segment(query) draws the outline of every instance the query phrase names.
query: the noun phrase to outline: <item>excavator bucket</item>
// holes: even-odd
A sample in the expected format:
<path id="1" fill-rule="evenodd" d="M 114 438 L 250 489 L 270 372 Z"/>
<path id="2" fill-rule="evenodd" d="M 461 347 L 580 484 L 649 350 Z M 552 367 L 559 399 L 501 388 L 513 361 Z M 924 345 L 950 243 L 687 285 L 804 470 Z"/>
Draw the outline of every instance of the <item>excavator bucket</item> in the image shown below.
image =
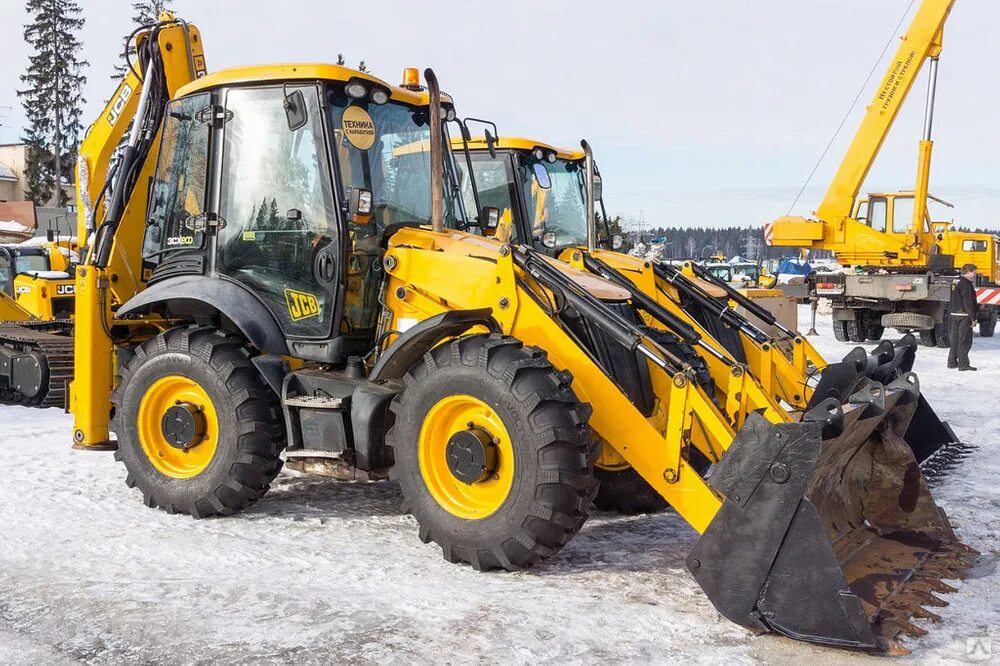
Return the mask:
<path id="1" fill-rule="evenodd" d="M 958 540 L 943 510 L 935 504 L 911 448 L 902 438 L 920 401 L 916 377 L 908 373 L 887 386 L 868 380 L 844 403 L 832 398 L 817 404 L 800 422 L 774 425 L 755 412 L 751 416 L 707 481 L 724 499 L 722 507 L 689 556 L 688 567 L 718 610 L 730 620 L 758 632 L 773 631 L 798 640 L 891 654 L 907 654 L 899 635 L 919 636 L 926 632 L 911 619 L 937 617 L 923 607 L 946 605 L 935 593 L 953 591 L 943 580 L 961 578 L 977 553 Z"/>
<path id="2" fill-rule="evenodd" d="M 861 382 L 873 381 L 888 385 L 911 372 L 916 355 L 917 341 L 912 335 L 908 334 L 895 341 L 883 341 L 870 352 L 858 347 L 849 352 L 841 362 L 830 364 L 824 368 L 809 404 L 810 409 L 831 397 L 842 402 L 856 391 Z M 918 389 L 919 398 L 902 438 L 912 451 L 928 482 L 933 483 L 939 480 L 966 458 L 975 447 L 960 441 L 948 424 L 940 418 Z"/>

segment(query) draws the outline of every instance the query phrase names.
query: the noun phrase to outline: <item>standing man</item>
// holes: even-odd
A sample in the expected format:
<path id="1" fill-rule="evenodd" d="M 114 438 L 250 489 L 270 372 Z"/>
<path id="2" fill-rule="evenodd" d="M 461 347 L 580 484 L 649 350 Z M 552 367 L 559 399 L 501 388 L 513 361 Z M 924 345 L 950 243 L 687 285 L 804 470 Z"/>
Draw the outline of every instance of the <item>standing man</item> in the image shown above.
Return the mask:
<path id="1" fill-rule="evenodd" d="M 975 371 L 976 367 L 971 367 L 968 355 L 972 345 L 972 332 L 977 320 L 978 308 L 974 286 L 977 268 L 974 264 L 966 263 L 960 270 L 960 277 L 954 284 L 952 289 L 949 308 L 950 318 L 949 326 L 950 342 L 950 349 L 947 368 L 957 368 L 961 371 Z"/>

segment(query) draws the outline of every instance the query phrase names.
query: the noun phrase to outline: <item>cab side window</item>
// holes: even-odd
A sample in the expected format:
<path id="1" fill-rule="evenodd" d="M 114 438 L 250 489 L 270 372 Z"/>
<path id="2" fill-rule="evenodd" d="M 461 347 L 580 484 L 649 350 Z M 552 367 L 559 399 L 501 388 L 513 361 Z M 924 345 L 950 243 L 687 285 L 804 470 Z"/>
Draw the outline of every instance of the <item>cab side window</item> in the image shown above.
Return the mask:
<path id="1" fill-rule="evenodd" d="M 873 229 L 880 232 L 885 232 L 887 228 L 887 203 L 885 199 L 880 198 L 871 200 L 868 212 L 868 225 Z"/>
<path id="2" fill-rule="evenodd" d="M 486 152 L 476 152 L 471 155 L 476 187 L 478 188 L 480 202 L 483 207 L 493 207 L 499 210 L 501 220 L 507 222 L 512 220 L 514 208 L 514 190 L 512 169 L 508 154 L 499 153 L 495 159 Z M 472 179 L 467 176 L 462 179 L 462 193 L 464 205 L 471 219 L 478 215 L 472 189 Z M 460 169 L 468 169 L 464 154 L 459 153 L 454 156 Z M 512 239 L 516 242 L 521 239 L 516 225 L 512 226 Z"/>
<path id="3" fill-rule="evenodd" d="M 202 247 L 204 232 L 196 230 L 195 220 L 204 213 L 209 145 L 209 126 L 196 119 L 197 113 L 211 104 L 211 96 L 206 93 L 183 98 L 169 104 L 164 118 L 156 172 L 151 192 L 143 250 L 144 256 L 150 257 L 164 251 Z"/>

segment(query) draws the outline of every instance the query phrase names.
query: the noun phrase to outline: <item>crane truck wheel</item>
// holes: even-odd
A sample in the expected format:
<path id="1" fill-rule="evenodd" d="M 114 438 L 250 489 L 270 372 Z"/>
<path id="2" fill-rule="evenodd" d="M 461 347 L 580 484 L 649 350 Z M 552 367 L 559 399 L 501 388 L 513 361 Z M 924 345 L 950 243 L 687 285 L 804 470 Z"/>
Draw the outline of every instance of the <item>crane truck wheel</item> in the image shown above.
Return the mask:
<path id="1" fill-rule="evenodd" d="M 385 438 L 394 455 L 389 477 L 400 485 L 404 509 L 417 520 L 421 541 L 438 543 L 447 561 L 469 563 L 477 570 L 526 568 L 561 549 L 584 524 L 597 484 L 593 476 L 594 439 L 587 423 L 591 408 L 578 400 L 570 385 L 572 376 L 554 369 L 544 352 L 505 335 L 475 335 L 456 339 L 429 351 L 404 377 L 404 389 L 390 405 L 395 421 Z"/>
<path id="2" fill-rule="evenodd" d="M 833 320 L 833 329 L 836 340 L 843 342 L 848 342 L 850 341 L 848 333 L 847 324 L 847 320 Z"/>
<path id="3" fill-rule="evenodd" d="M 997 311 L 993 308 L 990 308 L 987 318 L 979 321 L 979 325 L 978 327 L 980 336 L 986 338 L 993 337 L 994 335 L 998 319 Z"/>
<path id="4" fill-rule="evenodd" d="M 200 518 L 237 513 L 264 495 L 283 464 L 279 457 L 285 442 L 278 397 L 259 375 L 241 339 L 209 327 L 182 326 L 169 330 L 134 348 L 131 356 L 121 364 L 118 385 L 112 397 L 114 412 L 112 428 L 119 438 L 116 458 L 127 467 L 127 485 L 141 490 L 145 505 Z"/>
<path id="5" fill-rule="evenodd" d="M 864 322 L 860 317 L 853 320 L 849 320 L 845 322 L 846 326 L 846 332 L 848 340 L 855 343 L 862 343 L 866 341 L 867 337 L 867 328 Z"/>

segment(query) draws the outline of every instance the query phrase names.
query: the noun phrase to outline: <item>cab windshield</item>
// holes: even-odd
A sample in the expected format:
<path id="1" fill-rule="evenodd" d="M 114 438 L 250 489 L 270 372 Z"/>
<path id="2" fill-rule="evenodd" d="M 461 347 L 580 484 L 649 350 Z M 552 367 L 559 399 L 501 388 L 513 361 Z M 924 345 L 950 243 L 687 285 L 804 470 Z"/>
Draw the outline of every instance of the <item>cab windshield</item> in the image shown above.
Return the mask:
<path id="1" fill-rule="evenodd" d="M 15 274 L 22 274 L 36 272 L 44 272 L 49 270 L 49 264 L 48 257 L 44 254 L 18 254 L 15 258 Z"/>
<path id="2" fill-rule="evenodd" d="M 554 162 L 536 159 L 530 155 L 521 154 L 519 160 L 520 180 L 533 242 L 542 240 L 546 234 L 554 234 L 554 242 L 547 243 L 554 247 L 587 244 L 587 219 L 585 198 L 583 162 L 558 159 Z M 535 171 L 540 168 L 547 172 L 547 182 L 541 182 Z"/>
<path id="3" fill-rule="evenodd" d="M 381 105 L 351 99 L 342 93 L 331 93 L 331 107 L 333 138 L 346 200 L 350 202 L 358 189 L 371 191 L 371 213 L 362 221 L 355 216 L 352 226 L 362 226 L 366 229 L 352 229 L 366 235 L 379 232 L 391 223 L 430 223 L 431 213 L 430 188 L 430 131 L 427 107 L 416 108 L 392 102 Z M 449 148 L 445 147 L 444 210 L 445 226 L 454 228 L 464 226 L 464 218 L 455 187 L 456 183 Z"/>

